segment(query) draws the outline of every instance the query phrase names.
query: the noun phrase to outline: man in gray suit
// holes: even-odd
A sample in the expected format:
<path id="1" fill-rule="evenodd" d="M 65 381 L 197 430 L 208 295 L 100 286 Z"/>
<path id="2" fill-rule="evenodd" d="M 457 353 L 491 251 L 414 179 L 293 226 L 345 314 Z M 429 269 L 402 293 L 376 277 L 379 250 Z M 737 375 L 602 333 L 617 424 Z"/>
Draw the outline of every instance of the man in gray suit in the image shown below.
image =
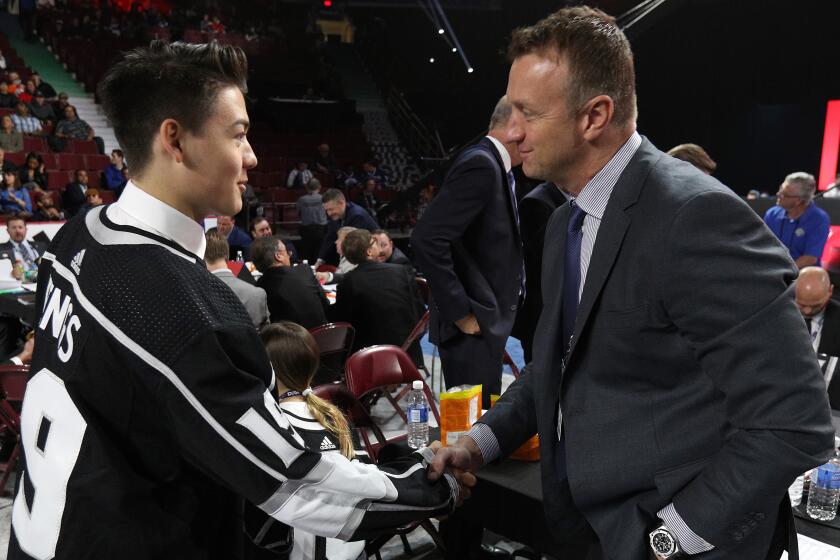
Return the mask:
<path id="1" fill-rule="evenodd" d="M 229 246 L 225 238 L 213 231 L 206 233 L 206 248 L 204 257 L 208 270 L 215 275 L 223 282 L 230 287 L 243 304 L 254 325 L 258 330 L 269 323 L 269 313 L 266 294 L 264 290 L 237 278 L 233 274 L 227 267 L 227 261 L 229 254 Z"/>
<path id="2" fill-rule="evenodd" d="M 547 227 L 543 261 L 543 310 L 536 333 L 532 371 L 516 381 L 468 435 L 438 453 L 429 475 L 435 478 L 445 465 L 471 469 L 516 449 L 537 431 L 540 436 L 542 484 L 547 521 L 552 533 L 571 535 L 581 515 L 597 536 L 606 559 L 633 560 L 695 555 L 704 559 L 778 559 L 785 546 L 798 558 L 787 488 L 796 476 L 831 457 L 833 434 L 824 382 L 803 321 L 792 299 L 796 266 L 758 216 L 730 190 L 690 165 L 667 156 L 636 132 L 634 68 L 629 42 L 610 16 L 588 7 L 563 8 L 533 26 L 515 31 L 509 51 L 512 62 L 507 93 L 514 110 L 507 134 L 518 143 L 526 176 L 548 179 L 576 197 L 556 210 Z"/>

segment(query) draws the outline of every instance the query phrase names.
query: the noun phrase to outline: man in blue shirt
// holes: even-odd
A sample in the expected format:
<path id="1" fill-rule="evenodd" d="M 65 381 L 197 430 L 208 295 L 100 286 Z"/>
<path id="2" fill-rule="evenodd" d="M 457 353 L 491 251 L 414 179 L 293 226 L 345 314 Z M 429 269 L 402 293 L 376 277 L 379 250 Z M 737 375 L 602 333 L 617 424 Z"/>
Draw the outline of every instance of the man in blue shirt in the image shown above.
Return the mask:
<path id="1" fill-rule="evenodd" d="M 796 172 L 787 176 L 777 194 L 777 205 L 768 210 L 764 217 L 765 223 L 787 248 L 799 269 L 809 266 L 819 266 L 825 243 L 829 235 L 830 220 L 828 214 L 813 203 L 816 184 L 813 175 L 803 172 Z"/>

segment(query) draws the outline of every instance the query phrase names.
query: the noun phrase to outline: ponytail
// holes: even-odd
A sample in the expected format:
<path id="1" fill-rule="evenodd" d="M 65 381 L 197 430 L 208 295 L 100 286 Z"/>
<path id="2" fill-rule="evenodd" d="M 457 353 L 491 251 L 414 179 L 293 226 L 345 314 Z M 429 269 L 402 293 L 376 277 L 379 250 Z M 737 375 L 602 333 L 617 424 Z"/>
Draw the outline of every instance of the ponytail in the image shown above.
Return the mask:
<path id="1" fill-rule="evenodd" d="M 341 453 L 349 459 L 353 459 L 355 454 L 349 426 L 343 414 L 337 407 L 315 395 L 309 390 L 303 392 L 304 399 L 311 414 L 324 428 L 338 438 Z"/>

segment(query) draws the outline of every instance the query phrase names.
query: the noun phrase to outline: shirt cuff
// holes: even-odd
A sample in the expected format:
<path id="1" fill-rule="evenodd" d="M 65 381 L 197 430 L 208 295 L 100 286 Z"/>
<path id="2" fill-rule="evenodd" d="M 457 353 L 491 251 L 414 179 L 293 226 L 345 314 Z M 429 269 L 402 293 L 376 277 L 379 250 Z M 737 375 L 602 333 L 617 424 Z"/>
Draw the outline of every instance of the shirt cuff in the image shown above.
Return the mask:
<path id="1" fill-rule="evenodd" d="M 14 364 L 20 366 L 24 365 L 22 360 L 17 356 L 14 356 L 10 358 L 10 361 Z"/>
<path id="2" fill-rule="evenodd" d="M 687 554 L 691 555 L 698 554 L 712 550 L 715 547 L 709 543 L 690 529 L 676 510 L 673 503 L 671 503 L 657 512 L 657 516 L 663 521 L 666 527 L 674 536 L 677 540 L 681 549 Z"/>
<path id="3" fill-rule="evenodd" d="M 466 435 L 475 441 L 481 453 L 485 465 L 490 462 L 501 456 L 501 451 L 496 437 L 492 430 L 488 425 L 481 423 L 476 423 Z"/>

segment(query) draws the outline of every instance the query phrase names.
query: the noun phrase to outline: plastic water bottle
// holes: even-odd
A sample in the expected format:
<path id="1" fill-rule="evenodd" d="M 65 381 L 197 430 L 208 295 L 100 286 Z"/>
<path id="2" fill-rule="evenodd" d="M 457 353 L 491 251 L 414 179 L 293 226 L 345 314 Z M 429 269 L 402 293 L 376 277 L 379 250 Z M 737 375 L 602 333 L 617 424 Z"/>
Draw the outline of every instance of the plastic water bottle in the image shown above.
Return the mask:
<path id="1" fill-rule="evenodd" d="M 831 460 L 813 471 L 806 511 L 810 517 L 823 521 L 831 521 L 836 517 L 840 498 L 840 451 L 836 451 Z"/>
<path id="2" fill-rule="evenodd" d="M 408 437 L 408 446 L 413 449 L 418 449 L 427 445 L 429 440 L 428 417 L 429 407 L 423 392 L 423 382 L 418 380 L 413 382 L 412 389 L 408 397 L 408 409 L 407 411 L 408 423 L 407 433 Z"/>
<path id="3" fill-rule="evenodd" d="M 804 488 L 805 475 L 804 474 L 797 477 L 794 481 L 789 488 L 789 495 L 792 507 L 796 507 L 801 504 Z"/>

